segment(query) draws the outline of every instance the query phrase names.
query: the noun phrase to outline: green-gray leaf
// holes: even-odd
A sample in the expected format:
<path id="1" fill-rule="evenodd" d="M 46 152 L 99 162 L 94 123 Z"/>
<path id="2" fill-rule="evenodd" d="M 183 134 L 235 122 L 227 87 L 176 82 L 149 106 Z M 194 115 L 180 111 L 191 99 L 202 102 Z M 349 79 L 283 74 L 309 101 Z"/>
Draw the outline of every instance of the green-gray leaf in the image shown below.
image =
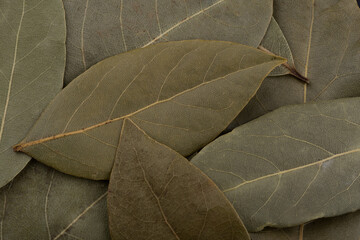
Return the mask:
<path id="1" fill-rule="evenodd" d="M 30 158 L 24 154 L 14 154 L 12 146 L 24 138 L 43 110 L 62 87 L 65 64 L 65 15 L 61 0 L 35 0 L 31 1 L 21 0 L 0 0 L 0 7 L 0 130 L 0 187 L 4 186 L 16 176 L 27 164 Z"/>
<path id="2" fill-rule="evenodd" d="M 106 208 L 107 182 L 93 181 L 73 177 L 58 172 L 33 160 L 10 184 L 2 188 L 0 192 L 1 220 L 1 239 L 16 239 L 37 240 L 41 239 L 58 240 L 75 240 L 79 239 L 96 240 L 103 240 L 110 239 L 108 228 L 108 218 Z"/>
<path id="3" fill-rule="evenodd" d="M 190 40 L 185 41 L 161 43 L 115 56 L 103 61 L 91 68 L 66 87 L 47 108 L 24 141 L 15 147 L 16 150 L 25 152 L 36 159 L 65 173 L 92 179 L 109 179 L 124 118 L 130 118 L 153 138 L 169 146 L 185 156 L 190 154 L 215 138 L 241 110 L 255 93 L 266 75 L 275 67 L 283 63 L 284 59 L 267 54 L 257 49 L 234 43 L 217 41 Z"/>
<path id="4" fill-rule="evenodd" d="M 293 67 L 294 69 L 294 62 L 290 47 L 289 46 L 285 37 L 281 29 L 275 19 L 272 16 L 270 24 L 264 38 L 260 44 L 259 49 L 264 48 L 272 53 L 283 57 L 287 59 L 287 63 L 289 67 Z M 289 74 L 291 73 L 289 69 L 286 66 L 282 65 L 273 70 L 269 75 L 270 76 L 279 76 Z"/>
<path id="5" fill-rule="evenodd" d="M 317 218 L 333 216 L 354 211 L 360 208 L 360 142 L 360 113 L 358 109 L 360 98 L 349 98 L 317 103 L 284 107 L 237 128 L 230 133 L 219 138 L 205 148 L 191 161 L 213 179 L 234 205 L 249 231 L 259 231 L 267 226 L 278 227 L 285 227 L 297 225 Z"/>
<path id="6" fill-rule="evenodd" d="M 178 153 L 168 147 L 157 142 L 151 138 L 131 121 L 125 120 L 124 127 L 110 180 L 108 198 L 109 224 L 112 240 L 132 239 L 143 240 L 149 239 L 166 240 L 194 239 L 203 240 L 250 240 L 248 233 L 235 210 L 223 194 L 209 178 Z"/>
<path id="7" fill-rule="evenodd" d="M 309 85 L 303 84 L 290 75 L 266 78 L 255 97 L 248 106 L 246 111 L 237 118 L 238 125 L 284 105 L 308 102 L 360 96 L 360 29 L 358 25 L 360 21 L 360 9 L 357 5 L 356 0 L 306 0 L 300 1 L 274 0 L 274 16 L 283 32 L 292 52 L 296 70 L 310 81 Z M 250 117 L 244 113 L 250 112 Z"/>
<path id="8" fill-rule="evenodd" d="M 92 65 L 106 58 L 126 51 L 145 46 L 160 41 L 197 39 L 220 40 L 236 42 L 257 47 L 264 35 L 269 24 L 272 13 L 273 0 L 207 0 L 195 1 L 173 0 L 133 0 L 129 1 L 119 0 L 105 0 L 101 1 L 95 0 L 63 0 L 66 12 L 68 26 L 67 45 L 67 66 L 65 74 L 65 83 L 68 83 Z"/>
<path id="9" fill-rule="evenodd" d="M 329 218 L 320 219 L 302 226 L 284 229 L 268 229 L 258 233 L 251 234 L 251 239 L 254 240 L 318 240 L 337 240 L 341 239 L 352 240 L 359 240 L 360 232 L 360 211 L 356 211 L 358 212 L 348 214 L 341 216 Z"/>

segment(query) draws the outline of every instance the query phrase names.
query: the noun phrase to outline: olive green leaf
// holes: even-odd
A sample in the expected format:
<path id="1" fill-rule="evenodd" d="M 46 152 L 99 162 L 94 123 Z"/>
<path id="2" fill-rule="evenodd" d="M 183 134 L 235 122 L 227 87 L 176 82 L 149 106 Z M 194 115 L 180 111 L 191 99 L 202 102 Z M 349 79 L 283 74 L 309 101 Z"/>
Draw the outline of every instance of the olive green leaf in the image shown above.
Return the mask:
<path id="1" fill-rule="evenodd" d="M 273 0 L 203 0 L 199 1 L 175 0 L 133 0 L 129 1 L 119 0 L 115 1 L 109 0 L 100 1 L 96 0 L 63 0 L 65 7 L 68 27 L 67 44 L 67 67 L 65 73 L 65 83 L 67 84 L 94 64 L 108 57 L 134 49 L 143 47 L 161 41 L 169 41 L 195 39 L 222 40 L 236 42 L 246 45 L 257 47 L 264 35 L 269 24 L 272 13 Z"/>
<path id="2" fill-rule="evenodd" d="M 37 240 L 41 239 L 58 240 L 72 239 L 103 240 L 110 239 L 108 228 L 108 218 L 106 208 L 107 182 L 93 181 L 73 177 L 58 172 L 35 161 L 31 161 L 27 167 L 11 182 L 0 190 L 1 239 L 16 239 Z"/>
<path id="3" fill-rule="evenodd" d="M 304 240 L 303 235 L 300 235 L 300 233 L 303 233 L 303 229 L 304 225 L 288 228 L 267 228 L 262 231 L 254 233 L 250 233 L 251 239 L 252 240 Z M 317 239 L 306 239 L 309 240 L 319 240 Z M 317 220 L 320 221 L 322 220 Z"/>
<path id="4" fill-rule="evenodd" d="M 0 187 L 4 186 L 16 176 L 26 165 L 31 158 L 22 154 L 14 154 L 12 146 L 24 138 L 31 127 L 52 98 L 59 92 L 63 84 L 63 79 L 65 64 L 65 15 L 61 0 L 34 0 L 30 1 L 20 0 L 0 0 L 0 7 Z"/>
<path id="5" fill-rule="evenodd" d="M 309 83 L 308 79 L 303 76 L 295 70 L 294 62 L 291 50 L 283 33 L 275 19 L 272 16 L 270 24 L 264 38 L 260 44 L 258 48 L 266 52 L 271 54 L 275 54 L 286 58 L 289 61 L 286 63 L 284 63 L 280 66 L 274 69 L 268 76 L 280 76 L 290 74 L 302 81 Z"/>
<path id="6" fill-rule="evenodd" d="M 47 108 L 24 141 L 14 148 L 18 151 L 22 151 L 42 162 L 63 172 L 77 176 L 94 179 L 108 179 L 112 168 L 122 126 L 124 119 L 130 118 L 152 137 L 184 155 L 190 154 L 215 138 L 234 118 L 254 95 L 264 78 L 272 69 L 286 60 L 267 54 L 257 49 L 234 43 L 217 41 L 189 40 L 185 41 L 162 43 L 124 53 L 100 62 L 80 76 L 61 92 Z"/>
<path id="7" fill-rule="evenodd" d="M 294 62 L 291 50 L 283 33 L 275 19 L 272 16 L 270 24 L 264 37 L 259 47 L 261 49 L 283 57 L 287 59 L 287 65 L 294 67 Z M 291 73 L 289 68 L 282 65 L 273 70 L 268 76 L 277 76 L 286 75 Z"/>
<path id="8" fill-rule="evenodd" d="M 360 98 L 351 98 L 284 107 L 237 128 L 230 133 L 219 138 L 207 146 L 197 155 L 191 161 L 202 170 L 219 185 L 221 189 L 234 205 L 249 231 L 259 231 L 267 226 L 278 227 L 285 227 L 297 225 L 317 218 L 333 216 L 354 211 L 360 208 L 360 151 L 360 113 L 358 109 Z"/>
<path id="9" fill-rule="evenodd" d="M 209 178 L 178 153 L 168 147 L 157 142 L 151 138 L 130 120 L 125 120 L 123 134 L 120 138 L 118 150 L 110 180 L 108 198 L 108 205 L 110 233 L 113 240 L 122 239 L 159 239 L 168 240 L 172 239 L 235 240 L 250 240 L 248 233 L 235 210 L 223 194 Z"/>
<path id="10" fill-rule="evenodd" d="M 296 70 L 303 76 L 309 79 L 310 84 L 303 84 L 290 75 L 266 78 L 263 84 L 246 110 L 237 119 L 237 125 L 262 115 L 281 106 L 292 104 L 317 101 L 360 96 L 360 29 L 358 25 L 360 21 L 360 10 L 355 0 L 308 0 L 300 1 L 274 0 L 274 16 L 284 34 L 292 52 Z M 251 113 L 250 117 L 245 112 Z"/>
<path id="11" fill-rule="evenodd" d="M 258 233 L 251 234 L 251 239 L 254 240 L 318 240 L 336 240 L 340 239 L 353 240 L 359 240 L 360 232 L 360 211 L 336 217 L 320 219 L 301 226 L 297 227 L 282 229 L 268 229 Z"/>

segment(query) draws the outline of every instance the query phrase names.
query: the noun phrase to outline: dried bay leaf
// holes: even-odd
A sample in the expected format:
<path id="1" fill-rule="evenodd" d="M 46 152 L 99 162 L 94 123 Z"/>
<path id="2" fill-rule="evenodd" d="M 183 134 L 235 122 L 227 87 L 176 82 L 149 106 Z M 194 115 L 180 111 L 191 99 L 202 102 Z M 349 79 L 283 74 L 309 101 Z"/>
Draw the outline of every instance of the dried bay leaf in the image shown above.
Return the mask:
<path id="1" fill-rule="evenodd" d="M 106 59 L 88 70 L 65 88 L 47 108 L 24 141 L 14 148 L 18 151 L 22 151 L 42 162 L 63 172 L 77 176 L 94 179 L 109 179 L 124 119 L 131 119 L 153 138 L 165 144 L 184 155 L 188 155 L 200 148 L 213 139 L 224 129 L 241 110 L 255 93 L 264 78 L 272 69 L 286 60 L 267 54 L 257 49 L 234 43 L 217 41 L 189 40 L 189 41 L 167 42 L 135 50 Z"/>
<path id="2" fill-rule="evenodd" d="M 288 228 L 267 228 L 259 232 L 253 233 L 249 233 L 251 237 L 251 240 L 300 240 L 298 239 L 303 240 L 303 239 L 299 237 L 303 236 L 302 237 L 304 236 L 299 234 L 304 231 L 302 231 L 304 225 L 299 226 Z M 318 239 L 314 239 L 312 240 L 316 240 Z"/>
<path id="3" fill-rule="evenodd" d="M 274 16 L 284 34 L 292 52 L 296 70 L 310 81 L 309 85 L 300 82 L 290 75 L 266 78 L 256 95 L 236 120 L 235 126 L 241 124 L 282 106 L 292 104 L 317 101 L 360 96 L 360 29 L 357 24 L 360 20 L 360 11 L 355 0 L 306 0 L 302 1 L 274 0 Z"/>
<path id="4" fill-rule="evenodd" d="M 100 1 L 94 0 L 63 0 L 65 8 L 68 27 L 67 43 L 67 66 L 65 74 L 65 83 L 67 84 L 92 65 L 108 57 L 137 48 L 161 41 L 169 41 L 195 39 L 220 40 L 236 42 L 246 45 L 257 47 L 264 35 L 269 24 L 272 13 L 273 0 L 203 0 L 199 1 L 177 0 L 135 0 L 129 1 L 119 0 L 115 1 L 109 0 Z"/>
<path id="5" fill-rule="evenodd" d="M 296 227 L 283 229 L 267 229 L 261 232 L 251 234 L 251 239 L 254 240 L 318 240 L 336 240 L 340 239 L 353 240 L 358 240 L 360 235 L 360 211 L 355 212 L 344 215 L 336 217 L 320 219 L 313 222 L 308 223 L 300 227 Z"/>
<path id="6" fill-rule="evenodd" d="M 131 121 L 125 120 L 124 127 L 110 180 L 108 198 L 109 224 L 112 239 L 165 239 L 186 239 L 229 240 L 239 239 L 250 240 L 250 237 L 233 207 L 223 194 L 209 178 L 182 156 L 166 146 L 159 143 L 151 138 Z"/>
<path id="7" fill-rule="evenodd" d="M 264 38 L 260 44 L 259 48 L 262 49 L 263 47 L 265 51 L 269 51 L 274 54 L 281 56 L 287 59 L 288 63 L 287 61 L 288 66 L 294 67 L 294 62 L 290 47 L 289 46 L 285 37 L 281 29 L 275 19 L 272 16 L 270 24 L 264 37 Z M 290 70 L 283 65 L 281 65 L 273 70 L 269 75 L 270 76 L 277 76 L 286 75 L 291 73 Z"/>
<path id="8" fill-rule="evenodd" d="M 15 154 L 11 147 L 24 138 L 45 107 L 62 88 L 65 63 L 65 15 L 61 0 L 49 0 L 45 1 L 39 0 L 28 1 L 22 0 L 0 0 L 0 7 L 0 130 L 0 187 L 4 186 L 16 176 L 27 164 L 31 158 L 23 154 Z"/>
<path id="9" fill-rule="evenodd" d="M 264 81 L 268 82 L 275 81 L 282 78 L 271 78 L 275 76 L 282 76 L 290 74 L 303 81 L 304 81 L 304 77 L 298 73 L 295 68 L 294 61 L 290 47 L 280 27 L 273 16 L 264 38 L 258 48 L 266 52 L 275 54 L 283 57 L 287 59 L 287 62 L 275 68 Z M 267 109 L 261 100 L 265 99 L 272 98 L 273 90 L 263 87 L 261 94 L 257 93 L 254 97 L 232 123 L 227 127 L 226 132 L 228 132 L 238 126 L 248 122 L 276 108 L 276 107 Z M 286 102 L 292 102 L 295 96 L 299 97 L 303 96 L 295 91 L 297 90 L 283 88 L 280 97 L 276 96 L 282 103 L 276 106 L 286 105 Z M 296 81 L 298 80 L 290 76 L 286 76 L 287 81 L 281 84 L 287 85 L 289 81 Z M 300 82 L 290 84 L 302 86 Z M 279 91 L 278 87 L 275 91 Z M 308 81 L 306 78 L 304 82 Z"/>
<path id="10" fill-rule="evenodd" d="M 249 231 L 259 231 L 267 226 L 278 227 L 288 227 L 298 225 L 317 218 L 334 216 L 354 211 L 360 208 L 360 151 L 360 113 L 358 109 L 360 98 L 349 98 L 302 105 L 286 106 L 235 129 L 230 133 L 218 138 L 207 146 L 197 155 L 191 161 L 207 174 L 220 188 L 234 205 Z"/>
<path id="11" fill-rule="evenodd" d="M 303 240 L 335 240 L 339 239 L 354 240 L 358 240 L 360 236 L 360 213 L 358 210 L 357 212 L 331 218 L 327 218 L 321 219 L 311 223 L 305 225 L 303 231 Z"/>
<path id="12" fill-rule="evenodd" d="M 28 240 L 49 239 L 53 240 L 76 239 L 103 240 L 110 239 L 108 228 L 108 219 L 106 207 L 107 182 L 94 181 L 77 178 L 63 174 L 45 166 L 35 161 L 31 161 L 27 167 L 8 185 L 4 187 L 0 190 L 1 235 L 2 239 L 24 239 Z"/>

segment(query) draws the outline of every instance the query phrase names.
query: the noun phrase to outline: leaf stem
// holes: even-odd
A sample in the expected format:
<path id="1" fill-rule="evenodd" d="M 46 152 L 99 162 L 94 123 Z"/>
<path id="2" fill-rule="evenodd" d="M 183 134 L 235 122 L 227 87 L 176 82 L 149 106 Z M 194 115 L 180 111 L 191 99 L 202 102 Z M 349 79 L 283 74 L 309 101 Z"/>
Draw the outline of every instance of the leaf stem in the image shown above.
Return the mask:
<path id="1" fill-rule="evenodd" d="M 287 63 L 283 63 L 282 65 L 289 70 L 289 74 L 293 76 L 301 81 L 306 83 L 309 84 L 310 82 L 307 78 L 300 74 L 295 68 L 296 67 L 291 66 L 286 62 Z M 269 54 L 274 55 L 276 55 L 270 51 L 262 46 L 261 45 L 257 48 Z"/>

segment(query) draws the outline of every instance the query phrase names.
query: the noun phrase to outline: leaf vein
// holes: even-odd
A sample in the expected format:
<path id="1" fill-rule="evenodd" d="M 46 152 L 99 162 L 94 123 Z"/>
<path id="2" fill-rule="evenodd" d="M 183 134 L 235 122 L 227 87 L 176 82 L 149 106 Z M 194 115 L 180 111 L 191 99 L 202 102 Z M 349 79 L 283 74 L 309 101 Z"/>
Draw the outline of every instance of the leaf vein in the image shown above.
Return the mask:
<path id="1" fill-rule="evenodd" d="M 153 57 L 148 63 L 144 65 L 138 74 L 134 76 L 134 77 L 125 88 L 120 95 L 116 101 L 109 116 L 108 120 L 110 120 L 116 108 L 116 107 L 123 96 L 129 88 L 143 72 L 149 65 L 151 63 L 160 55 L 166 50 L 169 48 L 164 48 L 163 50 L 153 56 Z"/>
<path id="2" fill-rule="evenodd" d="M 45 222 L 46 226 L 49 239 L 50 240 L 51 240 L 51 235 L 48 219 L 48 210 L 47 212 L 48 206 L 49 194 L 51 189 L 54 177 L 54 175 L 55 171 L 53 169 L 52 172 L 50 181 L 46 195 L 45 199 L 44 214 L 45 218 Z"/>
<path id="3" fill-rule="evenodd" d="M 164 221 L 171 231 L 172 233 L 176 238 L 176 239 L 180 240 L 179 236 L 177 234 L 174 230 L 171 225 L 168 221 L 166 216 L 161 205 L 159 197 L 156 195 L 153 189 L 146 176 L 145 170 L 144 169 L 138 157 L 138 153 L 136 149 L 134 147 L 133 149 L 136 155 L 136 159 L 141 169 L 143 176 L 144 180 L 152 194 L 156 201 L 162 216 L 164 220 Z"/>
<path id="4" fill-rule="evenodd" d="M 123 43 L 124 45 L 125 52 L 129 51 L 128 50 L 124 34 L 124 30 L 122 17 L 123 11 L 123 0 L 121 0 L 120 3 L 120 14 L 119 18 L 121 31 Z"/>
<path id="5" fill-rule="evenodd" d="M 45 144 L 43 143 L 39 143 L 51 151 L 65 158 L 73 161 L 81 165 L 82 165 L 92 168 L 99 170 L 97 171 L 105 172 L 104 170 L 100 169 L 95 166 L 92 166 L 81 162 L 74 158 L 72 158 L 63 154 L 62 153 L 51 148 Z"/>
<path id="6" fill-rule="evenodd" d="M 87 69 L 85 56 L 84 45 L 84 30 L 86 19 L 87 12 L 88 8 L 89 0 L 87 0 L 86 3 L 85 7 L 83 20 L 82 24 L 81 33 L 81 48 L 82 60 L 84 68 L 85 71 Z"/>
<path id="7" fill-rule="evenodd" d="M 192 49 L 183 55 L 174 67 L 170 70 L 165 78 L 165 79 L 162 84 L 158 94 L 157 101 L 159 101 L 163 88 L 172 72 L 177 69 L 177 68 L 186 56 L 192 53 L 201 47 L 197 47 L 194 49 Z"/>
<path id="8" fill-rule="evenodd" d="M 23 5 L 22 12 L 20 20 L 19 25 L 16 36 L 15 46 L 14 53 L 14 57 L 12 65 L 11 73 L 9 81 L 7 94 L 6 97 L 5 105 L 1 122 L 0 131 L 0 144 L 2 139 L 4 129 L 5 121 L 10 100 L 10 96 L 13 79 L 15 70 L 17 56 L 18 50 L 19 37 L 21 30 L 24 15 L 25 7 L 25 0 L 23 0 Z"/>
<path id="9" fill-rule="evenodd" d="M 136 114 L 159 104 L 165 103 L 170 101 L 182 95 L 195 90 L 199 88 L 208 84 L 226 79 L 230 75 L 241 72 L 246 71 L 253 68 L 258 67 L 264 64 L 267 64 L 267 62 L 260 64 L 244 69 L 239 70 L 206 82 L 198 85 L 194 87 L 183 91 L 172 96 L 167 99 L 155 102 L 146 106 L 126 115 L 120 117 L 105 121 L 99 123 L 82 129 L 64 133 L 59 134 L 44 138 L 28 142 L 24 142 L 16 145 L 13 147 L 15 151 L 21 151 L 25 147 L 26 147 L 41 143 L 57 139 L 72 135 L 78 134 L 92 129 L 100 127 L 109 123 L 125 119 L 128 119 Z"/>
<path id="10" fill-rule="evenodd" d="M 199 15 L 220 4 L 226 0 L 221 0 L 217 2 L 216 2 L 208 7 L 204 9 L 202 9 L 198 12 L 188 17 L 187 17 L 183 20 L 179 22 L 156 37 L 152 40 L 143 46 L 144 47 L 148 46 L 160 39 L 173 30 L 186 22 Z"/>
<path id="11" fill-rule="evenodd" d="M 223 190 L 224 194 L 226 192 L 233 191 L 237 189 L 246 184 L 252 183 L 257 181 L 265 179 L 273 176 L 280 175 L 287 173 L 288 173 L 301 169 L 313 166 L 317 164 L 320 164 L 342 156 L 355 153 L 360 152 L 360 148 L 359 148 L 345 152 L 337 154 L 319 161 L 301 166 L 285 170 L 271 174 L 267 175 L 244 182 L 233 187 L 228 189 Z"/>
<path id="12" fill-rule="evenodd" d="M 82 212 L 65 228 L 52 240 L 56 240 L 58 239 L 64 234 L 65 234 L 68 229 L 73 225 L 84 215 L 100 201 L 107 195 L 107 192 L 106 192 L 103 194 L 97 199 L 92 203 Z"/>
<path id="13" fill-rule="evenodd" d="M 262 209 L 267 205 L 278 189 L 280 184 L 282 175 L 278 175 L 279 178 L 278 179 L 277 184 L 274 190 L 270 195 L 268 198 L 260 208 L 258 208 L 258 209 L 255 213 L 251 215 L 250 219 L 251 219 Z"/>
<path id="14" fill-rule="evenodd" d="M 309 183 L 302 195 L 300 197 L 294 205 L 295 206 L 297 206 L 303 198 L 304 197 L 306 193 L 314 182 L 318 176 L 320 172 L 322 166 L 322 162 L 320 165 L 319 163 L 318 169 L 313 178 Z"/>
<path id="15" fill-rule="evenodd" d="M 64 128 L 62 132 L 63 134 L 66 131 L 69 125 L 73 118 L 80 109 L 85 103 L 95 92 L 102 82 L 106 77 L 109 74 L 118 66 L 116 65 L 115 65 L 108 71 L 107 71 L 97 84 L 93 90 L 91 92 L 79 105 L 75 110 L 72 115 L 71 115 Z"/>

